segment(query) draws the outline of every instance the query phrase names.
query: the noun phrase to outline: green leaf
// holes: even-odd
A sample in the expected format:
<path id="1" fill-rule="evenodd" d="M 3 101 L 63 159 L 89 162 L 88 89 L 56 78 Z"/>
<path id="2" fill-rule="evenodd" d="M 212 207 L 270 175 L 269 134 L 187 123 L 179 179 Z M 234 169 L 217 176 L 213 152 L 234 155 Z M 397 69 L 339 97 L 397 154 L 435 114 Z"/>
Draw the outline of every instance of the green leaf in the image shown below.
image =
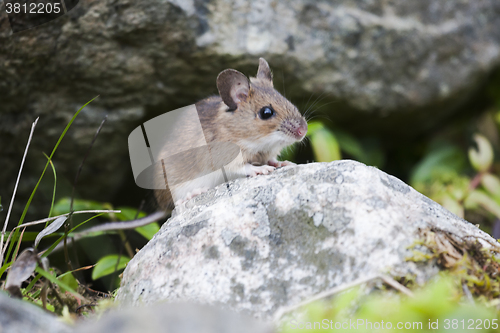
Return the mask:
<path id="1" fill-rule="evenodd" d="M 131 259 L 126 256 L 122 255 L 119 259 L 118 265 L 117 267 L 118 255 L 109 255 L 100 259 L 97 263 L 93 270 L 92 275 L 92 280 L 96 280 L 107 275 L 114 273 L 116 267 L 116 271 L 118 271 L 125 268 L 127 264 Z"/>
<path id="2" fill-rule="evenodd" d="M 352 156 L 361 162 L 366 159 L 366 155 L 362 145 L 353 136 L 346 132 L 341 130 L 335 129 L 334 132 L 341 150 Z"/>
<path id="3" fill-rule="evenodd" d="M 484 191 L 476 189 L 469 194 L 465 200 L 464 204 L 466 208 L 473 208 L 478 206 L 482 207 L 500 219 L 500 205 Z"/>
<path id="4" fill-rule="evenodd" d="M 500 197 L 500 179 L 496 176 L 489 173 L 485 173 L 481 178 L 481 183 L 486 190 L 492 194 L 497 197 Z"/>
<path id="5" fill-rule="evenodd" d="M 331 131 L 324 127 L 324 125 L 319 122 L 313 122 L 308 125 L 309 127 L 308 134 L 311 140 L 311 144 L 316 161 L 321 162 L 328 162 L 341 159 L 341 155 L 339 146 L 337 140 L 335 136 Z"/>
<path id="6" fill-rule="evenodd" d="M 136 231 L 148 240 L 151 240 L 155 234 L 159 231 L 160 228 L 158 223 L 156 222 L 150 224 L 136 228 L 135 229 Z"/>
<path id="7" fill-rule="evenodd" d="M 78 287 L 78 282 L 71 272 L 68 273 L 70 274 L 65 274 L 62 276 L 58 277 L 58 279 L 68 286 L 74 290 L 76 290 Z M 63 291 L 67 291 L 67 290 L 63 288 Z"/>
<path id="8" fill-rule="evenodd" d="M 89 200 L 73 199 L 73 208 L 75 211 L 88 210 L 101 210 L 112 209 L 111 204 L 107 203 L 103 203 L 95 201 Z M 59 200 L 55 205 L 53 209 L 53 214 L 55 216 L 64 214 L 69 213 L 71 200 L 68 196 Z"/>
<path id="9" fill-rule="evenodd" d="M 468 153 L 470 162 L 474 169 L 480 172 L 484 172 L 488 170 L 491 166 L 493 159 L 494 155 L 492 146 L 487 139 L 483 135 L 479 134 L 475 134 L 473 138 L 477 146 L 477 150 L 473 147 L 470 148 Z"/>
<path id="10" fill-rule="evenodd" d="M 137 209 L 128 207 L 118 207 L 117 209 L 122 212 L 115 214 L 118 220 L 123 221 L 128 221 L 137 219 L 145 217 L 147 214 L 141 211 L 138 215 Z M 159 231 L 159 224 L 155 222 L 141 227 L 135 228 L 136 231 L 144 237 L 149 240 Z"/>
<path id="11" fill-rule="evenodd" d="M 449 312 L 457 306 L 452 302 L 450 302 L 450 298 L 453 292 L 453 279 L 445 276 L 438 276 L 438 278 L 429 282 L 423 290 L 415 295 L 414 299 L 408 300 L 406 301 L 408 310 L 422 314 L 429 318 L 436 318 Z"/>
<path id="12" fill-rule="evenodd" d="M 314 135 L 318 130 L 320 130 L 324 129 L 324 125 L 321 122 L 315 121 L 308 123 L 308 130 L 306 136 L 310 137 Z"/>
<path id="13" fill-rule="evenodd" d="M 384 163 L 385 158 L 381 148 L 380 143 L 377 139 L 373 138 L 366 139 L 362 142 L 350 134 L 340 129 L 336 129 L 333 131 L 337 140 L 341 151 L 343 151 L 357 160 L 368 165 L 382 167 Z"/>
<path id="14" fill-rule="evenodd" d="M 459 202 L 448 195 L 445 195 L 440 202 L 444 208 L 445 208 L 456 215 L 462 218 L 464 218 L 464 208 Z"/>
<path id="15" fill-rule="evenodd" d="M 445 144 L 435 148 L 428 153 L 421 162 L 418 163 L 413 169 L 410 176 L 410 182 L 415 188 L 416 184 L 431 181 L 441 174 L 454 173 L 460 173 L 465 166 L 465 157 L 463 152 L 455 146 L 450 144 Z"/>

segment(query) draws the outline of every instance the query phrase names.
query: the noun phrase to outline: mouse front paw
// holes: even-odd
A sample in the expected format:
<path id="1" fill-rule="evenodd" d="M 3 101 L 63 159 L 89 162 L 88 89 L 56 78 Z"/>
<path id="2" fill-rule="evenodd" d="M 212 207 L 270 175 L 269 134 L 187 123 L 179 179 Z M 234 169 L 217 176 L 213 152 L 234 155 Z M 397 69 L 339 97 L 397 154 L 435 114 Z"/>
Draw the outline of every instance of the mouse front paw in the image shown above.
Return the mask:
<path id="1" fill-rule="evenodd" d="M 288 161 L 279 161 L 275 159 L 272 159 L 268 161 L 268 165 L 278 168 L 288 166 L 292 166 L 296 165 L 295 163 Z"/>
<path id="2" fill-rule="evenodd" d="M 266 175 L 275 170 L 275 166 L 267 165 L 257 166 L 250 164 L 246 164 L 245 167 L 245 172 L 247 177 L 253 177 L 259 175 Z"/>

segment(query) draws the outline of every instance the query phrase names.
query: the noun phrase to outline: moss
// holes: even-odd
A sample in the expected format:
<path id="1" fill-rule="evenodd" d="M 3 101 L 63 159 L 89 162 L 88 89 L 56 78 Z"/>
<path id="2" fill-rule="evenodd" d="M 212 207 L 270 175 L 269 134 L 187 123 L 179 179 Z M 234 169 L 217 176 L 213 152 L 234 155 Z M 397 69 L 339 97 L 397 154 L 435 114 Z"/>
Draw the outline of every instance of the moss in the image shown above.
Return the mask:
<path id="1" fill-rule="evenodd" d="M 500 262 L 498 258 L 500 250 L 499 244 L 492 244 L 485 239 L 483 240 L 492 246 L 486 247 L 477 238 L 463 238 L 435 228 L 430 228 L 421 230 L 421 239 L 414 243 L 410 248 L 413 249 L 413 256 L 406 259 L 409 261 L 420 262 L 425 262 L 431 260 L 435 260 L 441 269 L 449 271 L 450 276 L 454 278 L 462 293 L 467 293 L 467 289 L 474 296 L 490 301 L 496 298 L 500 295 Z M 422 251 L 414 249 L 423 245 L 428 251 Z"/>

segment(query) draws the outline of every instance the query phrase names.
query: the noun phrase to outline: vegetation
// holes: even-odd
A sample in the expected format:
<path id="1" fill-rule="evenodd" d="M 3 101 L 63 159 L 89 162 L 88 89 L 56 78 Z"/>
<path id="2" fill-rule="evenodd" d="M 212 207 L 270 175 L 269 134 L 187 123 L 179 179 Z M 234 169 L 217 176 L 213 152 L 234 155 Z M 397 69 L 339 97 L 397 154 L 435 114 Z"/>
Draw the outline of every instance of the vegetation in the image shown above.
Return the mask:
<path id="1" fill-rule="evenodd" d="M 499 332 L 499 315 L 493 308 L 493 301 L 488 304 L 477 304 L 470 300 L 464 300 L 462 295 L 461 286 L 456 279 L 446 274 L 442 274 L 423 288 L 419 288 L 410 296 L 387 292 L 376 292 L 367 294 L 367 290 L 360 287 L 354 288 L 336 296 L 329 300 L 321 300 L 306 306 L 302 312 L 287 316 L 282 319 L 280 333 L 288 333 L 300 331 L 315 332 L 334 332 L 338 331 L 359 332 L 388 332 L 396 330 L 408 332 L 463 332 L 474 329 L 483 332 Z"/>
<path id="2" fill-rule="evenodd" d="M 91 269 L 93 281 L 109 277 L 109 292 L 119 286 L 118 274 L 135 254 L 123 230 L 108 229 L 104 230 L 90 229 L 81 232 L 81 226 L 91 224 L 98 218 L 113 222 L 136 220 L 146 216 L 140 208 L 114 207 L 110 204 L 68 197 L 56 200 L 57 173 L 52 160 L 57 148 L 84 105 L 74 116 L 62 133 L 54 148 L 14 230 L 2 232 L 0 275 L 5 282 L 5 289 L 11 293 L 59 314 L 84 313 L 95 306 L 96 300 L 114 297 L 112 292 L 104 293 L 93 290 L 78 278 L 78 272 Z M 349 330 L 354 332 L 389 331 L 388 322 L 394 330 L 402 322 L 406 331 L 463 331 L 472 327 L 487 332 L 498 331 L 500 283 L 499 277 L 498 244 L 491 244 L 491 249 L 486 249 L 476 241 L 455 239 L 436 230 L 423 230 L 421 241 L 412 247 L 413 256 L 407 259 L 417 262 L 432 260 L 449 272 L 423 287 L 416 285 L 412 276 L 399 280 L 402 288 L 408 287 L 410 296 L 392 292 L 377 292 L 368 294 L 361 286 L 337 295 L 331 299 L 320 300 L 283 317 L 281 332 L 286 333 L 303 329 L 325 332 L 341 329 L 349 321 Z M 462 140 L 467 125 L 452 123 L 447 131 L 430 138 L 421 145 L 413 147 L 413 154 L 421 157 L 407 174 L 407 181 L 416 189 L 441 204 L 454 213 L 480 225 L 487 233 L 494 233 L 500 222 L 500 167 L 496 154 L 500 149 L 500 85 L 490 89 L 497 106 L 478 118 L 466 144 Z M 327 162 L 347 157 L 382 168 L 386 160 L 384 152 L 379 146 L 361 140 L 344 131 L 329 128 L 324 122 L 312 121 L 309 125 L 309 144 L 316 161 Z M 92 265 L 76 267 L 71 263 L 68 243 L 70 239 L 83 239 L 111 234 L 121 240 L 118 251 L 106 249 Z M 42 178 L 50 165 L 54 178 L 53 195 L 48 218 L 25 224 L 24 219 Z M 46 259 L 56 248 L 63 246 L 65 269 L 52 267 Z M 158 223 L 150 223 L 133 229 L 145 239 L 151 239 L 159 228 Z M 39 232 L 31 231 L 32 225 L 44 225 L 44 229 Z M 293 161 L 293 151 L 289 150 L 282 156 Z M 42 252 L 37 249 L 43 241 L 49 248 Z M 21 242 L 34 245 L 22 251 Z M 378 323 L 379 327 L 369 328 L 367 322 Z M 382 283 L 375 288 L 386 289 Z M 355 329 L 351 324 L 356 321 Z"/>
<path id="3" fill-rule="evenodd" d="M 12 206 L 11 202 L 5 223 L 0 246 L 0 253 L 3 260 L 0 269 L 0 275 L 4 276 L 4 287 L 13 297 L 21 297 L 48 310 L 59 314 L 78 313 L 84 312 L 96 306 L 94 300 L 113 296 L 92 290 L 75 278 L 75 273 L 83 270 L 92 269 L 92 278 L 96 280 L 117 272 L 123 269 L 134 254 L 129 245 L 122 230 L 116 231 L 111 228 L 103 230 L 88 229 L 83 232 L 78 232 L 81 227 L 96 218 L 102 216 L 111 221 L 124 221 L 142 219 L 146 214 L 136 209 L 124 207 L 115 210 L 111 204 L 71 198 L 63 198 L 55 203 L 57 175 L 52 159 L 60 143 L 76 117 L 91 100 L 77 111 L 62 133 L 47 161 L 46 165 L 39 180 L 31 194 L 16 228 L 9 232 L 5 231 Z M 119 233 L 122 238 L 124 246 L 128 253 L 108 254 L 99 259 L 94 265 L 83 267 L 74 268 L 69 257 L 67 240 L 95 237 L 112 233 Z M 47 218 L 27 223 L 23 223 L 31 202 L 46 171 L 50 165 L 54 176 L 54 190 L 49 213 Z M 67 266 L 67 271 L 62 272 L 58 269 L 50 266 L 47 257 L 62 243 Z M 136 232 L 149 240 L 160 229 L 157 222 L 150 223 L 134 228 Z M 45 251 L 37 250 L 42 238 L 58 236 Z M 28 227 L 45 224 L 44 229 L 39 232 L 25 231 Z M 20 252 L 22 242 L 34 244 Z M 37 121 L 33 125 L 26 151 L 27 152 Z M 112 290 L 119 285 L 119 280 L 113 279 Z M 81 219 L 77 216 L 91 215 L 90 218 Z M 64 232 L 58 230 L 64 227 Z"/>

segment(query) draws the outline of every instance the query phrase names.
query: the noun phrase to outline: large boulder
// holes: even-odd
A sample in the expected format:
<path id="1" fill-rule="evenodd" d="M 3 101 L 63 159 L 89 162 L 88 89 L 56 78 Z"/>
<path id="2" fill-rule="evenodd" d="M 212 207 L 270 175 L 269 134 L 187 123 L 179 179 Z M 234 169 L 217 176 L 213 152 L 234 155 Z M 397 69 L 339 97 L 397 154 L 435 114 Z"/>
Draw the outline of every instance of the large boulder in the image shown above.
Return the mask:
<path id="1" fill-rule="evenodd" d="M 494 240 L 475 226 L 453 214 L 397 179 L 375 168 L 351 161 L 338 161 L 330 163 L 318 163 L 282 168 L 269 175 L 237 180 L 216 187 L 176 208 L 176 213 L 132 260 L 125 269 L 117 300 L 128 305 L 150 304 L 162 300 L 186 300 L 223 306 L 263 318 L 270 318 L 280 308 L 294 305 L 319 293 L 360 278 L 385 274 L 397 276 L 414 276 L 419 283 L 437 274 L 438 268 L 433 260 L 419 265 L 405 259 L 413 255 L 408 248 L 427 230 L 441 231 L 459 237 L 478 238 L 486 246 Z"/>
<path id="2" fill-rule="evenodd" d="M 187 105 L 216 92 L 215 77 L 220 70 L 231 67 L 249 74 L 255 74 L 258 56 L 265 56 L 276 72 L 276 86 L 281 89 L 284 80 L 287 95 L 303 109 L 311 95 L 322 96 L 320 104 L 337 101 L 328 108 L 329 118 L 348 128 L 402 136 L 414 135 L 432 126 L 467 103 L 500 60 L 500 3 L 496 0 L 422 0 L 418 1 L 348 0 L 313 2 L 304 0 L 278 1 L 126 0 L 80 0 L 77 6 L 65 15 L 43 25 L 13 34 L 5 10 L 0 11 L 0 152 L 2 160 L 0 195 L 5 198 L 10 196 L 30 125 L 37 116 L 41 117 L 20 190 L 18 213 L 31 191 L 45 159 L 41 153 L 50 151 L 67 121 L 80 106 L 98 94 L 100 98 L 86 109 L 61 146 L 55 160 L 60 175 L 72 180 L 96 129 L 106 113 L 109 118 L 82 172 L 78 189 L 83 196 L 98 200 L 111 200 L 127 180 L 130 185 L 133 177 L 127 160 L 127 136 L 134 127 L 155 115 Z M 47 202 L 50 202 L 51 185 L 47 185 Z"/>

